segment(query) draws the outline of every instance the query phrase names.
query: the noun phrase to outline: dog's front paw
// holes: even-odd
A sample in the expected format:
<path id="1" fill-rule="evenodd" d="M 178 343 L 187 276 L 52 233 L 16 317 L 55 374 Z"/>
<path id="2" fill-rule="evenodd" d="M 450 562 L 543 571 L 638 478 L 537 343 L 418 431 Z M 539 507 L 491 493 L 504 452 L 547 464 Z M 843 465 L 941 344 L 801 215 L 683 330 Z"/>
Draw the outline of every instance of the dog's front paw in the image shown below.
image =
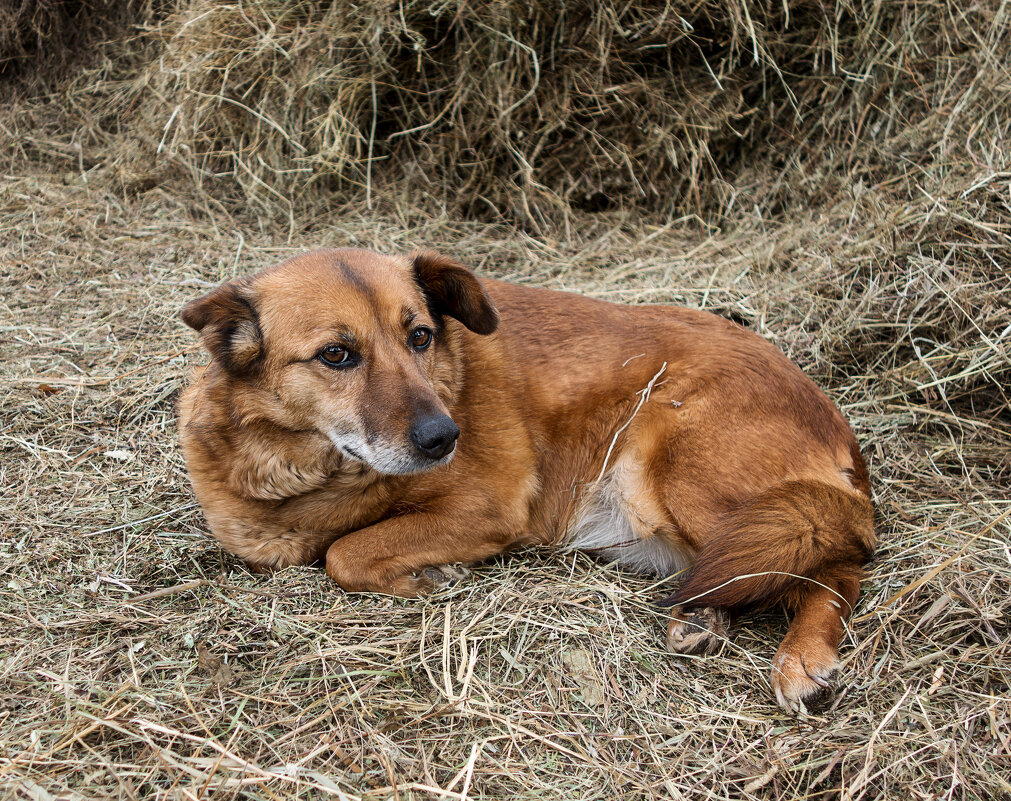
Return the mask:
<path id="1" fill-rule="evenodd" d="M 726 639 L 728 619 L 724 610 L 707 607 L 686 610 L 681 607 L 675 607 L 671 612 L 671 618 L 668 625 L 666 644 L 669 651 L 680 654 L 688 654 L 703 653 L 718 648 Z"/>
<path id="2" fill-rule="evenodd" d="M 392 581 L 390 593 L 399 597 L 412 598 L 423 596 L 435 590 L 452 586 L 470 577 L 471 573 L 467 568 L 461 565 L 438 565 L 428 567 L 419 572 L 400 576 Z"/>
<path id="3" fill-rule="evenodd" d="M 357 549 L 347 548 L 344 540 L 338 539 L 329 548 L 326 558 L 326 568 L 328 575 L 344 589 L 350 592 L 376 592 L 404 598 L 414 598 L 425 595 L 434 589 L 452 585 L 468 578 L 471 574 L 467 568 L 459 564 L 451 565 L 436 565 L 409 572 L 401 560 L 385 560 L 363 561 Z"/>
<path id="4" fill-rule="evenodd" d="M 801 644 L 784 641 L 773 660 L 772 683 L 777 701 L 784 710 L 796 714 L 807 715 L 809 709 L 822 705 L 832 697 L 834 688 L 833 682 L 838 672 L 837 652 L 823 643 L 813 643 L 805 647 Z"/>
<path id="5" fill-rule="evenodd" d="M 470 570 L 462 565 L 457 564 L 455 565 L 444 565 L 430 566 L 423 571 L 423 575 L 427 578 L 437 587 L 448 586 L 452 586 L 470 578 L 471 574 Z"/>

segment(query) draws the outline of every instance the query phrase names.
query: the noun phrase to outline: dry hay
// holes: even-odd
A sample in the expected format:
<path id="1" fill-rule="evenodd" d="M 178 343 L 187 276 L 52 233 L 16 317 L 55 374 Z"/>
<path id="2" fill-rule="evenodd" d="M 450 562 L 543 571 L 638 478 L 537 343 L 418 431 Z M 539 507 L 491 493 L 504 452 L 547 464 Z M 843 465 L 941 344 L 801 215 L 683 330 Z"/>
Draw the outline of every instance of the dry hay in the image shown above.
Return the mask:
<path id="1" fill-rule="evenodd" d="M 270 578 L 250 574 L 206 538 L 177 451 L 171 403 L 189 368 L 202 359 L 175 316 L 182 303 L 214 281 L 277 260 L 299 248 L 221 215 L 194 220 L 192 202 L 157 190 L 132 198 L 40 173 L 11 180 L 3 190 L 3 333 L 1 465 L 6 525 L 0 587 L 0 771 L 8 798 L 367 798 L 837 798 L 1003 798 L 1010 790 L 998 766 L 1008 759 L 1011 586 L 1008 383 L 1011 318 L 1006 263 L 1011 180 L 997 175 L 976 188 L 896 209 L 849 201 L 787 224 L 743 220 L 737 233 L 700 238 L 690 230 L 588 216 L 581 238 L 552 243 L 512 230 L 434 218 L 391 204 L 372 215 L 350 206 L 333 222 L 299 235 L 298 242 L 405 249 L 419 242 L 451 243 L 454 253 L 497 276 L 629 302 L 673 301 L 733 314 L 780 344 L 828 389 L 852 421 L 872 463 L 882 545 L 846 642 L 841 692 L 831 707 L 807 721 L 784 717 L 768 694 L 769 659 L 785 622 L 778 614 L 743 621 L 719 657 L 675 659 L 662 651 L 662 618 L 651 605 L 662 589 L 607 566 L 549 551 L 523 552 L 479 568 L 474 581 L 417 603 L 343 594 L 317 569 L 291 569 Z"/>
<path id="2" fill-rule="evenodd" d="M 544 180 L 550 195 L 517 184 L 503 187 L 522 225 L 460 218 L 461 204 L 438 198 L 457 139 L 430 128 L 411 141 L 418 172 L 373 176 L 372 211 L 348 179 L 349 204 L 325 198 L 323 169 L 311 163 L 306 185 L 273 177 L 291 143 L 257 116 L 224 117 L 228 102 L 186 107 L 186 136 L 160 122 L 165 163 L 139 184 L 144 150 L 122 157 L 145 127 L 193 95 L 172 95 L 152 109 L 145 92 L 181 71 L 170 58 L 163 78 L 151 72 L 153 41 L 131 44 L 130 60 L 77 77 L 60 91 L 0 110 L 0 531 L 0 799 L 164 798 L 571 799 L 1011 799 L 1011 409 L 1011 174 L 1003 151 L 1009 124 L 1003 6 L 882 2 L 852 11 L 908 31 L 877 59 L 895 71 L 889 81 L 787 74 L 792 86 L 825 91 L 819 125 L 762 129 L 757 119 L 784 119 L 755 105 L 751 133 L 734 142 L 757 155 L 727 186 L 696 185 L 725 198 L 718 226 L 619 209 L 551 211 L 584 189 Z M 740 621 L 720 656 L 676 659 L 661 650 L 663 618 L 651 605 L 664 589 L 581 556 L 530 550 L 479 567 L 474 580 L 418 602 L 346 595 L 313 568 L 253 576 L 206 538 L 177 449 L 172 400 L 200 353 L 176 316 L 183 303 L 215 281 L 271 263 L 305 246 L 350 244 L 400 251 L 421 244 L 442 246 L 489 275 L 631 303 L 674 302 L 732 315 L 784 348 L 841 404 L 869 457 L 882 544 L 847 636 L 839 696 L 807 720 L 783 715 L 768 693 L 769 660 L 786 623 L 780 613 Z M 279 123 L 315 157 L 310 107 L 257 105 L 283 96 L 282 55 L 271 46 L 296 29 L 267 28 L 248 73 L 262 76 L 249 107 Z M 224 22 L 241 6 L 221 4 L 222 65 L 249 49 Z M 571 161 L 544 146 L 544 162 L 595 175 L 606 158 Z M 479 144 L 506 184 L 512 174 L 491 136 Z M 175 6 L 145 37 L 177 32 L 184 8 Z M 243 3 L 250 20 L 277 19 L 277 4 Z M 318 64 L 309 47 L 294 60 L 311 79 Z M 236 152 L 283 200 L 237 168 Z M 742 33 L 734 46 L 739 70 L 752 39 Z M 432 5 L 435 19 L 476 7 Z M 499 55 L 518 72 L 522 63 L 508 48 Z M 845 29 L 842 5 L 826 30 Z"/>
<path id="3" fill-rule="evenodd" d="M 142 0 L 4 0 L 0 5 L 0 95 L 5 96 L 12 88 L 37 92 L 66 78 L 71 68 L 94 61 L 95 55 L 107 40 L 121 38 L 131 22 L 143 15 L 150 15 L 150 7 Z"/>
<path id="4" fill-rule="evenodd" d="M 1001 161 L 1006 120 L 1001 110 L 1011 99 L 1007 8 L 993 0 L 968 7 L 955 0 L 930 0 L 913 3 L 723 0 L 678 0 L 671 2 L 382 2 L 173 0 L 145 27 L 146 66 L 101 90 L 105 126 L 128 131 L 121 165 L 124 183 L 141 186 L 181 179 L 226 200 L 274 218 L 353 196 L 366 200 L 394 182 L 408 180 L 416 196 L 434 196 L 470 217 L 517 220 L 544 233 L 573 207 L 591 210 L 634 205 L 664 214 L 718 216 L 743 205 L 775 211 L 799 195 L 821 203 L 826 173 L 846 174 L 876 184 L 900 162 L 913 169 L 965 158 L 993 166 Z"/>

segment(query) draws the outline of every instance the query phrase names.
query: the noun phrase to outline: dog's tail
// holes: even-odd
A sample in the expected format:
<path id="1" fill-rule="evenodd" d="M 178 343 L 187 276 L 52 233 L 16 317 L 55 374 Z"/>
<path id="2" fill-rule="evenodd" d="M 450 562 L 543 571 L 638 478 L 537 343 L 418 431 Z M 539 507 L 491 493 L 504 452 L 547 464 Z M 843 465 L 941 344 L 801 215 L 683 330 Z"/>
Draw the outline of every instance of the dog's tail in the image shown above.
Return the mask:
<path id="1" fill-rule="evenodd" d="M 789 481 L 776 486 L 728 513 L 701 549 L 683 584 L 672 596 L 659 603 L 663 606 L 706 607 L 734 609 L 766 606 L 789 597 L 812 582 L 821 583 L 840 578 L 860 578 L 862 565 L 872 556 L 875 544 L 872 503 L 866 495 L 815 481 Z"/>

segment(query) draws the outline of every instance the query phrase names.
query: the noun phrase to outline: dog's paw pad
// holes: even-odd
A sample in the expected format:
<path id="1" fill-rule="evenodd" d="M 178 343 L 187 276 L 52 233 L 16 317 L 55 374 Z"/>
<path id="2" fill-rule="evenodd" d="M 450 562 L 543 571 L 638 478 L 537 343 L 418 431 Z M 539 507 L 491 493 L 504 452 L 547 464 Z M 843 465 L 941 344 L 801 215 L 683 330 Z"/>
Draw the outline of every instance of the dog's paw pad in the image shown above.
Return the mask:
<path id="1" fill-rule="evenodd" d="M 707 607 L 688 610 L 677 608 L 672 610 L 667 632 L 666 643 L 668 650 L 674 653 L 685 654 L 703 653 L 718 648 L 726 638 L 728 622 L 726 614 L 723 610 Z"/>
<path id="2" fill-rule="evenodd" d="M 838 673 L 838 663 L 834 654 L 830 656 L 824 654 L 798 653 L 781 648 L 773 661 L 772 684 L 778 704 L 785 710 L 794 714 L 805 715 L 830 701 L 834 695 L 834 682 Z"/>
<path id="3" fill-rule="evenodd" d="M 422 571 L 422 575 L 430 581 L 437 587 L 452 586 L 471 577 L 471 571 L 462 565 L 439 565 L 429 567 Z"/>

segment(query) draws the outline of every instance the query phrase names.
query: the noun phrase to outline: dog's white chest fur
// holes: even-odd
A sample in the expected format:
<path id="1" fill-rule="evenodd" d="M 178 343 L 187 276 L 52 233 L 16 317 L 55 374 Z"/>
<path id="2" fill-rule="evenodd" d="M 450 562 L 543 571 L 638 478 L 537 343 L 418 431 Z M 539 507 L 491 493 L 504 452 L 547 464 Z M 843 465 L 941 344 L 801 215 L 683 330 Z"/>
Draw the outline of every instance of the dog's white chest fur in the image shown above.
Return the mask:
<path id="1" fill-rule="evenodd" d="M 601 558 L 614 561 L 631 570 L 665 577 L 684 570 L 694 561 L 694 554 L 685 544 L 671 541 L 658 532 L 666 523 L 664 514 L 644 496 L 641 486 L 638 466 L 626 459 L 616 465 L 598 482 L 587 487 L 564 546 L 569 549 L 586 550 Z"/>

